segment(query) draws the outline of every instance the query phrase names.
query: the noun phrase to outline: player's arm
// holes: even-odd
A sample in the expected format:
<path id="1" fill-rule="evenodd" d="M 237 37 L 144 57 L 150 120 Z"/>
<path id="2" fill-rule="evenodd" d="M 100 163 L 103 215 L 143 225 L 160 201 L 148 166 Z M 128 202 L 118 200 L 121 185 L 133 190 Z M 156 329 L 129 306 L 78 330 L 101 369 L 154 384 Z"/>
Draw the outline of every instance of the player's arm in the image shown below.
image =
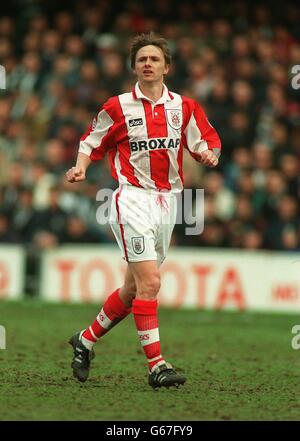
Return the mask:
<path id="1" fill-rule="evenodd" d="M 194 102 L 194 107 L 184 132 L 187 148 L 192 157 L 197 161 L 209 167 L 214 167 L 218 164 L 221 151 L 221 141 L 215 129 L 209 122 L 203 110 L 198 103 Z"/>
<path id="2" fill-rule="evenodd" d="M 115 146 L 113 131 L 114 121 L 112 118 L 113 110 L 112 100 L 108 100 L 108 102 L 104 104 L 97 116 L 90 125 L 86 133 L 81 137 L 76 165 L 67 171 L 66 175 L 68 182 L 77 182 L 85 180 L 86 176 L 86 171 L 92 161 L 102 160 L 107 151 Z"/>

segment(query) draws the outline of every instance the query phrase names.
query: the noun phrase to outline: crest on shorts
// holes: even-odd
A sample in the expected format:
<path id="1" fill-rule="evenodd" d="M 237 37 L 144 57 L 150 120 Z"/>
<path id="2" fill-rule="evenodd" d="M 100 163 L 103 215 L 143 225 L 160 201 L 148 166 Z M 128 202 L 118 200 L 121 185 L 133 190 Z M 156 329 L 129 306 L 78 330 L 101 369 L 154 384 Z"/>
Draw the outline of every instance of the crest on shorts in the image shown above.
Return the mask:
<path id="1" fill-rule="evenodd" d="M 142 236 L 140 237 L 133 237 L 131 238 L 133 249 L 136 254 L 142 254 L 145 248 L 144 241 L 144 237 Z"/>
<path id="2" fill-rule="evenodd" d="M 166 109 L 167 117 L 168 124 L 173 128 L 177 130 L 181 128 L 183 120 L 182 115 L 182 110 L 178 109 Z"/>

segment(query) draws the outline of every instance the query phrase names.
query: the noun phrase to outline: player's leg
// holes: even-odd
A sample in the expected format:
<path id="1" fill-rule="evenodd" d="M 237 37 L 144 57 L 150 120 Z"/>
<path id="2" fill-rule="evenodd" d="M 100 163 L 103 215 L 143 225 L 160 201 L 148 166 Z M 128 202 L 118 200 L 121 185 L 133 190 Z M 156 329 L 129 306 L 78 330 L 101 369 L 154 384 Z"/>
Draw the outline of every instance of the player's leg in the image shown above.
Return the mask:
<path id="1" fill-rule="evenodd" d="M 135 282 L 133 276 L 129 267 L 127 267 L 124 284 L 121 288 L 119 288 L 109 295 L 97 317 L 89 327 L 82 331 L 75 334 L 70 340 L 70 344 L 73 346 L 74 354 L 72 365 L 74 376 L 81 381 L 86 381 L 89 374 L 90 362 L 94 356 L 93 346 L 97 341 L 118 323 L 124 319 L 131 311 L 132 300 L 136 294 Z"/>
<path id="2" fill-rule="evenodd" d="M 90 350 L 97 341 L 118 323 L 124 319 L 131 311 L 132 300 L 135 295 L 135 282 L 130 270 L 127 266 L 124 283 L 122 287 L 117 289 L 111 294 L 106 299 L 101 310 L 94 321 L 82 334 L 82 343 Z"/>
<path id="3" fill-rule="evenodd" d="M 136 297 L 133 301 L 132 306 L 132 310 L 140 341 L 148 361 L 149 370 L 151 370 L 155 365 L 164 363 L 164 359 L 161 354 L 157 312 L 157 297 L 160 287 L 160 275 L 157 266 L 156 260 L 154 261 L 149 261 L 133 262 L 129 263 L 129 266 L 135 279 L 136 285 Z"/>
<path id="4" fill-rule="evenodd" d="M 148 261 L 134 262 L 128 263 L 134 277 L 136 285 L 136 296 L 132 303 L 132 310 L 139 338 L 148 362 L 149 374 L 149 384 L 154 388 L 158 388 L 162 386 L 168 387 L 173 385 L 177 386 L 184 383 L 187 379 L 182 375 L 177 373 L 170 364 L 165 361 L 161 353 L 159 330 L 157 311 L 157 297 L 160 287 L 160 274 L 157 265 L 157 261 Z"/>
<path id="5" fill-rule="evenodd" d="M 127 308 L 131 308 L 132 306 L 132 301 L 135 297 L 136 295 L 136 284 L 131 270 L 129 266 L 127 266 L 124 283 L 122 287 L 120 289 L 119 294 L 120 298 L 124 304 Z"/>

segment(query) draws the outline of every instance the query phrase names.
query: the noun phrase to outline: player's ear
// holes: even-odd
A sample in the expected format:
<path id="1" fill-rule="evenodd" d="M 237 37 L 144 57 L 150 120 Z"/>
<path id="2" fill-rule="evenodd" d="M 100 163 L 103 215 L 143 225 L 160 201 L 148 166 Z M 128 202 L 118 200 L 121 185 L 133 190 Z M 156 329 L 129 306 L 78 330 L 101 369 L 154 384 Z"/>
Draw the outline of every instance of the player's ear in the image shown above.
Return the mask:
<path id="1" fill-rule="evenodd" d="M 167 64 L 166 63 L 164 71 L 164 75 L 168 74 L 170 67 L 170 66 L 171 65 Z"/>

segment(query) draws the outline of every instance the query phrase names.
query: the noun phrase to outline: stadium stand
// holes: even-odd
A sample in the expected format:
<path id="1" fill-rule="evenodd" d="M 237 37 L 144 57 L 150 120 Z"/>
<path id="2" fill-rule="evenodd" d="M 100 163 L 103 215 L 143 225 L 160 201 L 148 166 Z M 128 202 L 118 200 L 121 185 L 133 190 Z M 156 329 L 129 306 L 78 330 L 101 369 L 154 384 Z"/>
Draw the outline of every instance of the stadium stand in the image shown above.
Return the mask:
<path id="1" fill-rule="evenodd" d="M 89 170 L 88 181 L 83 184 L 67 184 L 64 174 L 76 157 L 79 138 L 108 96 L 131 90 L 134 80 L 126 55 L 130 39 L 138 32 L 157 31 L 169 40 L 173 58 L 173 67 L 166 81 L 169 88 L 196 99 L 202 104 L 221 137 L 223 150 L 220 166 L 215 170 L 206 169 L 185 155 L 186 188 L 205 188 L 205 231 L 199 236 L 184 236 L 180 224 L 174 230 L 173 245 L 185 246 L 283 250 L 300 251 L 299 199 L 300 193 L 299 171 L 300 155 L 300 90 L 292 87 L 292 67 L 300 63 L 300 10 L 290 1 L 285 2 L 285 9 L 270 2 L 229 1 L 222 4 L 210 1 L 105 1 L 74 0 L 61 2 L 21 1 L 6 5 L 0 20 L 0 64 L 6 68 L 6 90 L 0 90 L 0 243 L 22 243 L 26 245 L 33 263 L 29 270 L 34 273 L 34 257 L 42 250 L 66 243 L 114 242 L 110 229 L 97 224 L 95 214 L 97 206 L 95 195 L 99 188 L 116 188 L 106 161 L 94 164 Z"/>

